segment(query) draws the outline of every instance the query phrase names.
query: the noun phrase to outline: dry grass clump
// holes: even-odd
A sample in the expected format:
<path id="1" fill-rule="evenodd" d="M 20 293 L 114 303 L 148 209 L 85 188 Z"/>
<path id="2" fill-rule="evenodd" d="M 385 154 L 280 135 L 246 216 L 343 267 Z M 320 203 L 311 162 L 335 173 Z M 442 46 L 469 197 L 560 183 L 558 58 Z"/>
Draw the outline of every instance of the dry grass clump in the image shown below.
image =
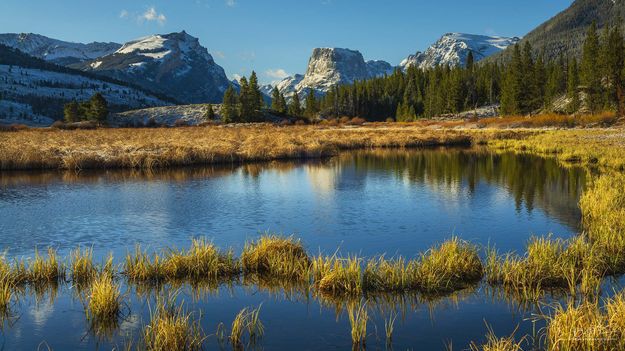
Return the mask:
<path id="1" fill-rule="evenodd" d="M 145 327 L 143 333 L 143 340 L 145 349 L 151 351 L 167 351 L 171 350 L 192 351 L 198 351 L 203 349 L 203 345 L 206 338 L 198 320 L 194 320 L 191 313 L 186 313 L 183 309 L 183 304 L 177 307 L 173 304 L 173 297 L 168 297 L 158 296 L 155 309 L 151 311 L 151 319 L 150 324 Z"/>
<path id="2" fill-rule="evenodd" d="M 477 247 L 454 236 L 452 239 L 445 242 L 440 245 L 429 250 L 424 254 L 422 254 L 419 262 L 415 269 L 414 275 L 414 279 L 419 290 L 425 293 L 437 294 L 451 292 L 468 287 L 473 284 L 479 282 L 483 276 L 483 266 L 479 256 Z"/>
<path id="3" fill-rule="evenodd" d="M 309 257 L 300 241 L 290 237 L 282 237 L 274 235 L 264 235 L 255 242 L 250 242 L 246 244 L 241 257 L 242 266 L 246 273 L 254 273 L 267 276 L 298 280 L 308 280 L 311 262 Z"/>
<path id="4" fill-rule="evenodd" d="M 415 288 L 418 284 L 415 273 L 417 264 L 415 261 L 407 261 L 403 258 L 388 260 L 382 257 L 368 261 L 363 274 L 363 287 L 365 291 L 372 292 L 401 292 Z"/>
<path id="5" fill-rule="evenodd" d="M 48 248 L 47 253 L 47 258 L 40 255 L 38 250 L 35 251 L 35 257 L 28 267 L 27 276 L 28 283 L 37 284 L 56 283 L 65 277 L 65 269 L 59 260 L 55 249 Z M 20 271 L 20 268 L 16 268 L 17 271 Z"/>
<path id="6" fill-rule="evenodd" d="M 235 318 L 232 324 L 231 334 L 229 338 L 232 345 L 235 350 L 241 348 L 243 344 L 243 335 L 246 330 L 249 338 L 249 345 L 255 345 L 260 338 L 264 335 L 264 326 L 259 317 L 261 306 L 255 309 L 245 308 L 240 311 Z"/>
<path id="7" fill-rule="evenodd" d="M 190 250 L 173 250 L 166 254 L 162 264 L 162 272 L 167 280 L 196 280 L 207 279 L 216 280 L 236 276 L 240 270 L 238 261 L 234 257 L 233 252 L 221 253 L 215 245 L 203 239 L 193 239 Z"/>
<path id="8" fill-rule="evenodd" d="M 312 266 L 313 276 L 313 280 L 320 293 L 331 296 L 342 296 L 347 297 L 360 296 L 363 291 L 361 272 L 362 272 L 361 265 L 362 259 L 355 257 L 350 257 L 343 259 L 335 256 L 331 257 L 327 257 L 319 256 L 313 260 Z"/>
<path id="9" fill-rule="evenodd" d="M 115 284 L 110 274 L 101 274 L 93 278 L 90 289 L 87 316 L 94 326 L 103 325 L 111 325 L 116 326 L 120 312 L 122 299 L 119 286 Z"/>
<path id="10" fill-rule="evenodd" d="M 471 351 L 523 351 L 522 346 L 523 340 L 519 341 L 515 340 L 514 336 L 504 337 L 497 337 L 493 331 L 489 329 L 487 336 L 486 343 L 479 345 L 474 342 L 471 343 L 470 348 Z"/>
<path id="11" fill-rule="evenodd" d="M 130 281 L 137 282 L 150 282 L 155 283 L 161 281 L 165 276 L 165 271 L 163 266 L 162 259 L 158 254 L 149 255 L 146 251 L 143 251 L 139 245 L 136 245 L 134 255 L 130 253 L 126 255 L 124 267 L 124 273 Z"/>
<path id="12" fill-rule="evenodd" d="M 79 285 L 85 284 L 91 282 L 97 275 L 97 269 L 93 261 L 93 248 L 86 248 L 83 250 L 79 247 L 70 253 L 70 272 L 72 281 Z"/>
<path id="13" fill-rule="evenodd" d="M 578 305 L 570 304 L 566 307 L 558 306 L 553 317 L 549 318 L 549 323 L 546 330 L 548 351 L 575 351 L 579 350 L 590 351 L 619 350 L 625 349 L 625 299 L 622 293 L 612 299 L 607 300 L 603 309 L 597 303 L 583 302 Z"/>
<path id="14" fill-rule="evenodd" d="M 610 274 L 619 274 L 625 272 L 625 174 L 609 174 L 598 178 L 584 194 L 580 201 L 580 206 L 583 216 L 583 224 L 590 242 L 596 247 L 596 251 L 601 253 L 606 272 Z"/>

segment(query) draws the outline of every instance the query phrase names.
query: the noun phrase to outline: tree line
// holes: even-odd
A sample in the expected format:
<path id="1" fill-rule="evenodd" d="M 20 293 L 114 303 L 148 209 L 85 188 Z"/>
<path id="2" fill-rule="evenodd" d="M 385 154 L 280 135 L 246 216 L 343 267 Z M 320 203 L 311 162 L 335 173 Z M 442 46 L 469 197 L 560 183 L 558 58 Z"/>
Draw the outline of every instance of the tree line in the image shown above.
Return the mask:
<path id="1" fill-rule="evenodd" d="M 101 93 L 95 93 L 89 100 L 78 102 L 75 100 L 65 104 L 63 109 L 65 122 L 70 123 L 84 121 L 106 122 L 107 118 L 109 114 L 108 103 Z"/>
<path id="2" fill-rule="evenodd" d="M 453 114 L 487 105 L 500 104 L 501 114 L 530 114 L 541 111 L 577 112 L 583 107 L 585 111 L 593 113 L 604 110 L 614 110 L 621 116 L 625 114 L 625 51 L 623 34 L 618 26 L 606 26 L 600 35 L 595 23 L 587 31 L 580 62 L 574 57 L 561 56 L 555 60 L 546 61 L 541 53 L 536 54 L 530 43 L 518 44 L 513 47 L 511 60 L 503 64 L 495 63 L 475 64 L 473 53 L 469 53 L 466 64 L 462 67 L 439 66 L 429 69 L 410 67 L 405 71 L 397 70 L 389 76 L 360 81 L 353 84 L 335 87 L 316 103 L 320 114 L 325 117 L 356 116 L 371 120 L 383 120 L 390 118 L 400 121 L 409 121 L 421 118 Z"/>

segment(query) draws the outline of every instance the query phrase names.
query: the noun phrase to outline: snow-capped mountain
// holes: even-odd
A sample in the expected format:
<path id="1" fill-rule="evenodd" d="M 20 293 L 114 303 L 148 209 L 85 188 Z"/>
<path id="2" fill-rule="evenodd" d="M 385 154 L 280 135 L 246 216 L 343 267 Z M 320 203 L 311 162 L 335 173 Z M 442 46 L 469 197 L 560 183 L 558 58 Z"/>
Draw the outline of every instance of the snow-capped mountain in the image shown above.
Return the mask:
<path id="1" fill-rule="evenodd" d="M 41 35 L 29 33 L 8 33 L 6 34 L 0 34 L 0 44 L 15 48 L 29 55 L 62 65 L 67 65 L 93 59 L 113 53 L 121 47 L 121 44 L 113 43 L 105 43 L 95 42 L 87 44 L 68 42 L 50 38 Z"/>
<path id="2" fill-rule="evenodd" d="M 301 96 L 311 90 L 320 95 L 324 94 L 336 85 L 350 84 L 358 80 L 362 80 L 385 75 L 392 73 L 393 68 L 389 63 L 382 61 L 370 61 L 366 62 L 360 52 L 354 50 L 339 48 L 315 48 L 309 60 L 308 67 L 305 75 L 297 75 L 286 78 L 277 85 L 278 89 L 286 96 L 291 96 L 296 90 Z"/>
<path id="3" fill-rule="evenodd" d="M 399 64 L 401 68 L 406 69 L 411 66 L 416 66 L 420 68 L 431 68 L 440 65 L 461 66 L 465 65 L 469 52 L 472 52 L 476 62 L 503 50 L 509 46 L 517 43 L 520 39 L 516 37 L 511 38 L 457 33 L 447 33 L 424 52 L 419 52 L 409 56 Z"/>
<path id="4" fill-rule="evenodd" d="M 20 123 L 37 126 L 50 125 L 54 120 L 63 119 L 63 105 L 72 100 L 83 101 L 88 99 L 97 92 L 102 93 L 109 104 L 109 109 L 113 111 L 120 111 L 155 106 L 163 106 L 172 104 L 152 94 L 136 87 L 104 77 L 100 77 L 87 73 L 56 65 L 28 55 L 8 46 L 0 45 L 0 90 L 2 94 L 0 101 L 0 124 Z"/>
<path id="5" fill-rule="evenodd" d="M 221 101 L 224 93 L 230 83 L 222 67 L 216 64 L 206 48 L 201 46 L 198 39 L 182 31 L 183 32 L 160 35 L 153 35 L 126 43 L 114 53 L 71 67 L 92 71 L 125 81 L 132 82 L 151 90 L 165 94 L 185 103 L 216 103 Z"/>

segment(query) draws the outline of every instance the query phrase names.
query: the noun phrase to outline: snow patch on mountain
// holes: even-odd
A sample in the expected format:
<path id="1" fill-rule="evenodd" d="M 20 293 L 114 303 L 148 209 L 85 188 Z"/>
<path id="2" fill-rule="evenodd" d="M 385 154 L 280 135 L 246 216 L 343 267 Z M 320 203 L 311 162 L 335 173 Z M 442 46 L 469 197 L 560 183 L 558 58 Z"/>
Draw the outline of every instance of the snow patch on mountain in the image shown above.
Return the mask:
<path id="1" fill-rule="evenodd" d="M 121 47 L 121 44 L 113 43 L 105 43 L 95 42 L 87 44 L 69 42 L 50 38 L 41 35 L 29 33 L 8 33 L 4 34 L 0 34 L 0 43 L 17 49 L 32 56 L 44 59 L 58 64 L 65 65 L 90 60 L 113 53 Z"/>
<path id="2" fill-rule="evenodd" d="M 509 46 L 518 43 L 521 38 L 515 37 L 511 38 L 458 33 L 447 33 L 424 52 L 419 52 L 409 56 L 400 63 L 401 68 L 406 69 L 411 66 L 415 66 L 424 69 L 434 67 L 438 65 L 461 66 L 465 66 L 469 52 L 472 52 L 476 62 L 503 50 Z"/>
<path id="3" fill-rule="evenodd" d="M 231 84 L 227 78 L 223 68 L 216 64 L 206 48 L 200 45 L 199 39 L 183 32 L 148 36 L 126 43 L 114 53 L 99 58 L 88 64 L 84 64 L 72 67 L 88 70 L 92 70 L 122 80 L 138 84 L 147 89 L 165 94 L 185 103 L 213 103 L 220 102 L 227 87 Z"/>

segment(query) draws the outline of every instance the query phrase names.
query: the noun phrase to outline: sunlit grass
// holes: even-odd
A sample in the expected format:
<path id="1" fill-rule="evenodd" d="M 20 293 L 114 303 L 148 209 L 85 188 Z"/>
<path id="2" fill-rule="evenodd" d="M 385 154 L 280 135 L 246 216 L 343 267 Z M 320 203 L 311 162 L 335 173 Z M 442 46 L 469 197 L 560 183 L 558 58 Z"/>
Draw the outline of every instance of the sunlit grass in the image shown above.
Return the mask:
<path id="1" fill-rule="evenodd" d="M 146 350 L 155 351 L 181 350 L 188 351 L 195 351 L 202 350 L 204 342 L 206 338 L 201 328 L 199 321 L 194 319 L 192 314 L 184 311 L 182 303 L 176 307 L 173 301 L 173 296 L 165 297 L 160 295 L 157 299 L 155 308 L 151 309 L 151 317 L 150 324 L 145 327 L 143 333 L 143 340 Z"/>
<path id="2" fill-rule="evenodd" d="M 359 301 L 361 302 L 354 304 L 348 304 L 347 311 L 349 320 L 351 328 L 351 334 L 353 349 L 366 349 L 367 326 L 369 318 L 366 302 Z"/>
<path id="3" fill-rule="evenodd" d="M 423 293 L 446 293 L 465 288 L 480 281 L 483 276 L 483 265 L 479 256 L 477 247 L 454 236 L 453 238 L 429 250 L 421 256 L 420 260 L 415 269 L 415 280 L 418 287 Z"/>
<path id="4" fill-rule="evenodd" d="M 234 349 L 238 349 L 244 345 L 244 333 L 247 332 L 250 345 L 254 345 L 264 336 L 264 325 L 260 319 L 260 307 L 254 309 L 248 308 L 242 309 L 236 316 L 232 324 L 230 336 L 230 341 Z"/>
<path id="5" fill-rule="evenodd" d="M 362 294 L 363 290 L 361 274 L 362 270 L 361 265 L 362 259 L 356 257 L 340 258 L 335 256 L 331 257 L 327 257 L 319 256 L 313 260 L 313 271 L 314 281 L 317 288 L 321 293 L 333 296 L 358 296 Z"/>
<path id="6" fill-rule="evenodd" d="M 240 270 L 238 261 L 234 257 L 233 252 L 221 253 L 215 245 L 206 241 L 206 239 L 193 239 L 190 250 L 172 250 L 164 255 L 162 262 L 162 268 L 164 276 L 169 280 L 184 279 L 192 280 L 209 279 L 217 279 L 234 276 L 238 274 Z"/>
<path id="7" fill-rule="evenodd" d="M 70 272 L 72 281 L 77 284 L 85 284 L 91 282 L 97 275 L 97 269 L 93 262 L 93 248 L 86 248 L 82 249 L 78 247 L 70 253 Z"/>
<path id="8" fill-rule="evenodd" d="M 35 251 L 35 256 L 28 268 L 28 281 L 33 284 L 42 283 L 49 283 L 56 282 L 65 277 L 65 269 L 61 262 L 60 262 L 56 252 L 53 248 L 48 248 L 47 253 L 47 257 L 41 256 L 38 250 Z"/>
<path id="9" fill-rule="evenodd" d="M 110 274 L 100 274 L 92 279 L 88 300 L 87 316 L 92 325 L 92 329 L 98 333 L 105 331 L 114 330 L 117 326 L 121 308 L 122 299 L 119 286 L 114 281 Z"/>
<path id="10" fill-rule="evenodd" d="M 242 266 L 246 273 L 254 273 L 266 276 L 299 280 L 308 280 L 311 262 L 301 242 L 291 237 L 284 237 L 265 234 L 256 241 L 247 243 L 243 251 L 241 258 Z"/>

